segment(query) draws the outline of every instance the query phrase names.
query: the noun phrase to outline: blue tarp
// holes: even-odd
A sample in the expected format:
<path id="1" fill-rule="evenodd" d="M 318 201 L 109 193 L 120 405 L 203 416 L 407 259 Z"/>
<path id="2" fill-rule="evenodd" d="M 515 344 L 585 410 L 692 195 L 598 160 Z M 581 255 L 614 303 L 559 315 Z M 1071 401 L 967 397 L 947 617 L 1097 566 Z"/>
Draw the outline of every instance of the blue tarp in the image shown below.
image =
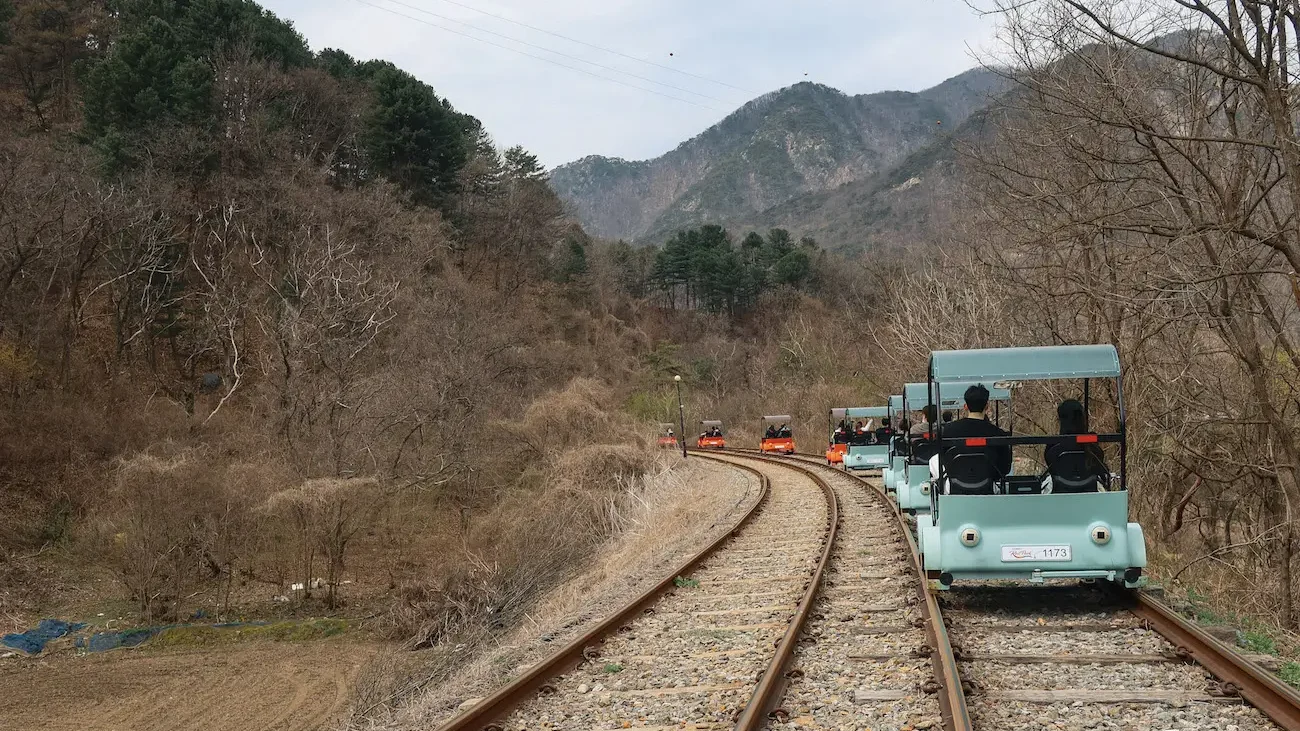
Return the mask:
<path id="1" fill-rule="evenodd" d="M 22 633 L 15 633 L 7 634 L 0 640 L 0 644 L 30 654 L 38 654 L 43 651 L 47 643 L 65 636 L 70 633 L 87 626 L 83 623 L 72 623 L 60 620 L 50 619 L 42 619 L 37 627 Z"/>

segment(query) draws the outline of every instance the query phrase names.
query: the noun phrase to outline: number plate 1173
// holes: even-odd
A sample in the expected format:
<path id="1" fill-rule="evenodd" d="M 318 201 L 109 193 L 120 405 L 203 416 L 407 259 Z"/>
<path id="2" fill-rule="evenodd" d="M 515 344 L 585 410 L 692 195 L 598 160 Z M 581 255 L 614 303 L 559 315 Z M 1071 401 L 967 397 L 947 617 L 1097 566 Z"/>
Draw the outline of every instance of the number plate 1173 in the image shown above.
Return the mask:
<path id="1" fill-rule="evenodd" d="M 1001 548 L 1001 562 L 1067 561 L 1071 561 L 1071 545 L 1008 546 L 1004 544 Z"/>

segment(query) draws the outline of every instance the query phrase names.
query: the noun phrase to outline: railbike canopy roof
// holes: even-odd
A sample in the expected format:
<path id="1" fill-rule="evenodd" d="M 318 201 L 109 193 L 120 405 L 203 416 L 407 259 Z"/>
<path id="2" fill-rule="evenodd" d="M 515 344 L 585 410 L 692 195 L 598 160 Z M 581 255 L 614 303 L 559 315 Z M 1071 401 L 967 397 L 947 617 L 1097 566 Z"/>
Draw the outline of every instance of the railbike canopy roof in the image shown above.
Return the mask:
<path id="1" fill-rule="evenodd" d="M 761 422 L 765 424 L 779 424 L 784 423 L 788 424 L 794 420 L 790 415 L 775 415 L 773 416 L 765 416 L 761 417 Z"/>
<path id="2" fill-rule="evenodd" d="M 897 395 L 891 395 L 888 400 L 888 408 L 894 412 L 901 411 L 903 407 L 903 397 L 902 393 Z"/>
<path id="3" fill-rule="evenodd" d="M 889 415 L 887 407 L 881 406 L 879 407 L 856 407 L 844 409 L 846 418 L 876 418 L 885 417 Z"/>
<path id="4" fill-rule="evenodd" d="M 936 382 L 962 381 L 1045 380 L 1075 378 L 1117 378 L 1121 373 L 1117 351 L 1112 344 L 1093 345 L 1022 347 L 990 349 L 935 351 L 930 356 L 929 377 Z"/>
<path id="5" fill-rule="evenodd" d="M 676 426 L 675 424 L 666 422 L 660 422 L 659 427 L 665 429 L 672 428 Z"/>
<path id="6" fill-rule="evenodd" d="M 952 381 L 939 383 L 939 392 L 940 398 L 936 401 L 942 408 L 960 407 L 964 402 L 965 391 L 971 386 L 982 383 L 979 381 Z M 908 383 L 904 388 L 907 405 L 910 409 L 915 410 L 929 403 L 926 393 L 927 383 Z M 1011 391 L 1007 388 L 999 388 L 990 382 L 982 384 L 990 391 L 990 401 L 1006 401 L 1011 399 Z"/>
<path id="7" fill-rule="evenodd" d="M 721 427 L 723 424 L 723 422 L 718 420 L 701 420 L 700 423 L 702 426 L 709 427 Z"/>

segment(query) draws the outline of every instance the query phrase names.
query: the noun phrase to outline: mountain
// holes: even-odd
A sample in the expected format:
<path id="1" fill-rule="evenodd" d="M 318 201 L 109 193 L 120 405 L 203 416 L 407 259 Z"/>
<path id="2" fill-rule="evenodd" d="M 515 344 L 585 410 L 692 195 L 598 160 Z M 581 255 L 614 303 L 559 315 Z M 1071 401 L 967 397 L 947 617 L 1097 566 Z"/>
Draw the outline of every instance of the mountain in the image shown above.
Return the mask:
<path id="1" fill-rule="evenodd" d="M 962 171 L 958 164 L 957 147 L 970 148 L 994 133 L 989 108 L 974 111 L 961 125 L 908 155 L 891 167 L 859 180 L 827 190 L 804 194 L 754 215 L 735 220 L 731 224 L 738 229 L 786 228 L 797 237 L 810 236 L 829 247 L 848 254 L 885 249 L 914 249 L 916 245 L 934 241 L 953 226 L 951 201 L 960 193 L 959 181 Z"/>
<path id="2" fill-rule="evenodd" d="M 919 93 L 893 91 L 851 96 L 827 86 L 804 82 L 752 100 L 713 127 L 657 159 L 637 162 L 593 155 L 553 170 L 550 183 L 589 232 L 601 237 L 656 241 L 677 229 L 707 223 L 731 223 L 760 219 L 760 214 L 807 195 L 823 193 L 851 183 L 872 179 L 943 136 L 945 130 L 957 127 L 1004 87 L 1004 79 L 989 71 L 976 68 Z"/>

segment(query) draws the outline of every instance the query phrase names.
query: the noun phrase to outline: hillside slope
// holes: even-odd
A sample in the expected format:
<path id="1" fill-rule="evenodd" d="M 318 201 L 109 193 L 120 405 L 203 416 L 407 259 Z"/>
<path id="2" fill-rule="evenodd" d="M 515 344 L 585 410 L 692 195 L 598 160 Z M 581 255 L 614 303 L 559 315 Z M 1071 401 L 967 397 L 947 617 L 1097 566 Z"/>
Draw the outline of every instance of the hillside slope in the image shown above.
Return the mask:
<path id="1" fill-rule="evenodd" d="M 1002 88 L 1002 79 L 988 71 L 976 68 L 920 93 L 894 91 L 852 96 L 819 84 L 802 83 L 756 98 L 713 127 L 658 159 L 636 162 L 593 156 L 559 167 L 551 175 L 551 184 L 591 234 L 604 237 L 654 241 L 677 229 L 705 223 L 728 223 L 744 220 L 803 195 L 827 191 L 883 172 L 934 140 L 940 131 L 960 124 Z"/>

